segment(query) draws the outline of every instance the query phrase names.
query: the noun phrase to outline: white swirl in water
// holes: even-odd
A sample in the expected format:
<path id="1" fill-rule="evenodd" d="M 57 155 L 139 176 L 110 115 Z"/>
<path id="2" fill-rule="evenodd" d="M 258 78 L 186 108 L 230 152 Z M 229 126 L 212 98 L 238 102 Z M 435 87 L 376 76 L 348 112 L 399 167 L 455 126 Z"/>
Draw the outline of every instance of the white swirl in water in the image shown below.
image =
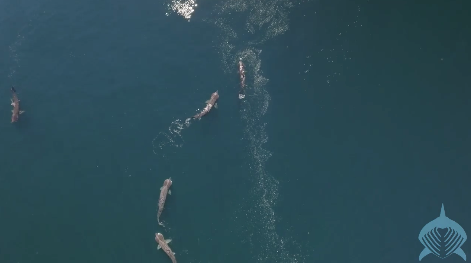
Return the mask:
<path id="1" fill-rule="evenodd" d="M 276 231 L 276 222 L 274 208 L 278 195 L 278 188 L 279 182 L 265 170 L 265 165 L 272 153 L 262 147 L 269 140 L 265 130 L 266 123 L 261 120 L 267 111 L 271 99 L 266 87 L 268 80 L 261 75 L 261 69 L 260 50 L 251 49 L 247 49 L 236 55 L 238 57 L 242 57 L 248 67 L 247 73 L 253 76 L 253 80 L 252 89 L 248 103 L 244 103 L 240 111 L 241 117 L 245 124 L 245 128 L 244 133 L 249 142 L 249 148 L 251 157 L 250 168 L 252 172 L 255 187 L 252 188 L 247 203 L 248 208 L 238 211 L 239 217 L 243 215 L 247 218 L 250 224 L 244 231 L 249 237 L 249 233 L 256 235 L 257 240 L 263 240 L 266 242 L 251 242 L 253 248 L 257 253 L 257 262 L 297 262 L 302 261 L 303 255 L 290 253 L 285 246 L 287 239 L 279 236 Z M 290 240 L 291 245 L 296 241 Z"/>
<path id="2" fill-rule="evenodd" d="M 265 164 L 271 156 L 271 152 L 263 148 L 263 144 L 267 142 L 268 137 L 265 131 L 266 124 L 262 119 L 269 106 L 270 98 L 267 88 L 268 79 L 262 75 L 260 54 L 261 50 L 249 47 L 256 44 L 260 44 L 288 30 L 288 16 L 287 9 L 293 5 L 287 0 L 260 1 L 256 0 L 231 0 L 222 2 L 213 15 L 217 15 L 217 18 L 207 21 L 212 22 L 223 32 L 219 37 L 220 43 L 219 47 L 225 73 L 232 73 L 240 57 L 246 66 L 246 74 L 249 81 L 246 86 L 248 99 L 243 103 L 240 111 L 241 117 L 245 124 L 245 136 L 249 143 L 249 149 L 251 157 L 250 167 L 253 177 L 253 187 L 246 203 L 237 212 L 239 217 L 245 217 L 250 223 L 242 229 L 244 241 L 250 242 L 252 250 L 257 254 L 257 262 L 299 262 L 306 258 L 302 255 L 292 253 L 285 247 L 288 239 L 280 237 L 276 230 L 274 207 L 278 196 L 278 181 L 265 171 Z M 231 16 L 235 13 L 243 13 L 246 17 L 244 27 L 239 33 L 234 29 L 242 27 L 237 25 L 231 26 L 232 21 L 240 20 L 240 14 L 236 20 Z M 239 36 L 252 39 L 244 46 L 250 46 L 242 51 L 236 52 L 236 44 Z M 290 246 L 295 245 L 299 251 L 300 247 L 294 240 L 289 240 Z M 258 242 L 251 242 L 255 237 Z"/>
<path id="3" fill-rule="evenodd" d="M 18 49 L 21 45 L 24 39 L 24 36 L 19 34 L 18 35 L 15 42 L 13 44 L 9 46 L 10 56 L 13 62 L 13 64 L 10 68 L 9 72 L 8 77 L 11 78 L 15 75 L 16 71 L 20 66 L 20 60 L 18 56 Z"/>
<path id="4" fill-rule="evenodd" d="M 303 261 L 304 255 L 290 253 L 285 245 L 288 239 L 279 237 L 275 228 L 276 224 L 274 208 L 278 194 L 278 186 L 279 182 L 265 171 L 265 164 L 272 153 L 262 147 L 268 139 L 265 130 L 266 123 L 262 123 L 262 118 L 268 109 L 270 96 L 265 86 L 269 80 L 262 76 L 260 55 L 261 51 L 251 47 L 260 44 L 288 30 L 288 14 L 287 9 L 293 6 L 289 0 L 226 0 L 217 4 L 211 18 L 202 19 L 217 26 L 223 32 L 219 37 L 219 53 L 222 57 L 222 62 L 226 73 L 232 74 L 240 57 L 246 66 L 248 82 L 246 87 L 248 99 L 242 103 L 240 114 L 242 119 L 245 123 L 245 135 L 249 142 L 249 147 L 251 158 L 250 166 L 255 186 L 252 190 L 247 203 L 249 208 L 242 206 L 237 213 L 247 218 L 250 223 L 244 226 L 242 239 L 251 243 L 251 249 L 257 253 L 257 262 L 298 262 Z M 239 43 L 247 47 L 242 52 L 237 50 L 239 36 L 252 39 L 244 43 Z M 247 16 L 243 25 L 230 25 L 236 21 L 240 21 L 241 14 Z M 258 242 L 250 242 L 255 234 Z M 299 247 L 293 240 L 289 240 L 290 244 Z M 234 20 L 234 15 L 238 16 Z"/>
<path id="5" fill-rule="evenodd" d="M 220 5 L 216 8 L 215 14 L 219 15 L 218 19 L 223 19 L 228 21 L 219 21 L 219 26 L 229 27 L 229 21 L 231 14 L 239 12 L 248 12 L 247 15 L 244 26 L 245 31 L 249 32 L 254 39 L 247 44 L 251 45 L 260 44 L 270 39 L 287 31 L 289 27 L 289 22 L 287 9 L 292 7 L 294 5 L 288 0 L 271 0 L 267 1 L 251 0 L 230 0 L 228 1 L 222 1 Z M 232 37 L 236 38 L 235 34 L 231 34 Z"/>
<path id="6" fill-rule="evenodd" d="M 190 117 L 183 122 L 179 119 L 172 122 L 168 129 L 168 133 L 164 132 L 160 132 L 152 141 L 153 149 L 154 154 L 158 154 L 159 149 L 162 150 L 169 145 L 174 147 L 181 148 L 184 142 L 181 132 L 184 129 L 190 126 Z"/>

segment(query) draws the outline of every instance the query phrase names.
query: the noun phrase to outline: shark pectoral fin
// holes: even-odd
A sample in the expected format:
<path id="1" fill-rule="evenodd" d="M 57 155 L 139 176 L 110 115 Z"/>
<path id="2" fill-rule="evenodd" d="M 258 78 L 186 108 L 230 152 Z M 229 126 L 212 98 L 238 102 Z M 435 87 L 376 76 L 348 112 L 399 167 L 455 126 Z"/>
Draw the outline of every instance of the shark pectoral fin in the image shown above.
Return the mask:
<path id="1" fill-rule="evenodd" d="M 26 111 L 19 111 L 19 114 L 22 114 Z"/>
<path id="2" fill-rule="evenodd" d="M 467 261 L 466 260 L 466 255 L 462 249 L 460 248 L 457 249 L 453 252 L 463 258 L 463 260 Z"/>
<path id="3" fill-rule="evenodd" d="M 162 187 L 160 187 L 160 190 L 162 190 Z"/>
<path id="4" fill-rule="evenodd" d="M 419 256 L 419 260 L 420 262 L 422 258 L 431 253 L 431 252 L 428 248 L 424 248 L 422 252 L 421 252 Z"/>
<path id="5" fill-rule="evenodd" d="M 159 244 L 157 247 L 157 250 L 161 249 L 161 246 Z"/>
<path id="6" fill-rule="evenodd" d="M 218 104 L 216 102 L 214 105 L 215 109 L 218 109 Z"/>
<path id="7" fill-rule="evenodd" d="M 167 244 L 171 242 L 173 240 L 171 239 L 166 239 L 165 241 Z"/>
<path id="8" fill-rule="evenodd" d="M 173 255 L 177 254 L 174 252 L 173 252 L 172 251 Z"/>
<path id="9" fill-rule="evenodd" d="M 168 190 L 168 194 L 171 195 L 171 190 Z"/>
<path id="10" fill-rule="evenodd" d="M 207 105 L 210 101 L 211 100 L 206 100 L 205 102 Z"/>

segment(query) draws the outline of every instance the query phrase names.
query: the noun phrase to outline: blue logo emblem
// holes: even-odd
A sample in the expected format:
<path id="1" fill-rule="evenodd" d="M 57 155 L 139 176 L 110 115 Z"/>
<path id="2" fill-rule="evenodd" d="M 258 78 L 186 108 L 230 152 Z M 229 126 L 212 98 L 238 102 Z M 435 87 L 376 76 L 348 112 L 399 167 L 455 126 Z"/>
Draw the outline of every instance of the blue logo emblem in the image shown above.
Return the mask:
<path id="1" fill-rule="evenodd" d="M 433 254 L 442 259 L 447 257 L 454 253 L 458 255 L 466 261 L 466 255 L 461 247 L 467 239 L 467 236 L 463 228 L 457 223 L 446 216 L 443 204 L 442 205 L 440 216 L 433 220 L 423 227 L 418 237 L 419 241 L 425 246 L 419 257 L 419 261 L 428 254 Z M 439 233 L 438 229 L 447 229 L 440 233 Z"/>

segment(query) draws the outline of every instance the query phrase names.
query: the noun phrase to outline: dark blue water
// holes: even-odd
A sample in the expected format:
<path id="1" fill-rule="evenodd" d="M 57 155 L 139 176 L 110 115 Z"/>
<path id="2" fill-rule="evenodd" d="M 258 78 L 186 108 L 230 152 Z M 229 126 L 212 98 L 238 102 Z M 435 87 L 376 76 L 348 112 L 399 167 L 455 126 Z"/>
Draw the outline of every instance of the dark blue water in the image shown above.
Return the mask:
<path id="1" fill-rule="evenodd" d="M 466 230 L 471 229 L 469 207 L 471 128 L 469 124 L 470 40 L 469 2 L 459 1 L 430 3 L 426 6 L 407 2 L 379 3 L 368 1 L 200 1 L 187 19 L 171 8 L 176 2 L 77 1 L 0 1 L 0 77 L 1 81 L 0 128 L 0 262 L 171 262 L 161 250 L 157 250 L 153 235 L 158 232 L 173 240 L 170 245 L 180 262 L 417 262 L 423 247 L 417 238 L 422 226 L 439 216 L 442 202 L 448 216 Z M 161 218 L 166 227 L 158 226 L 156 218 L 159 189 L 165 179 L 171 177 L 174 185 Z M 202 119 L 185 123 L 217 89 L 220 93 L 219 106 Z M 10 124 L 10 86 L 15 86 L 24 112 L 18 123 Z M 238 100 L 239 81 L 237 62 L 241 57 L 247 69 L 247 98 Z M 455 254 L 444 260 L 428 254 L 421 262 L 464 262 Z M 470 254 L 468 240 L 461 248 Z"/>

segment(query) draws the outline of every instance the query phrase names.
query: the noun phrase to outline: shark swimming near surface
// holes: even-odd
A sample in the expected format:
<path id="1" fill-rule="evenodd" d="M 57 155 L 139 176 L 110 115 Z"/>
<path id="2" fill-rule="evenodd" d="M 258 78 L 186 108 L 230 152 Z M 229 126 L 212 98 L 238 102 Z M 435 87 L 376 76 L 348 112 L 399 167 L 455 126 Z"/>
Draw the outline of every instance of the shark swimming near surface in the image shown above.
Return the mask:
<path id="1" fill-rule="evenodd" d="M 206 106 L 201 112 L 197 114 L 192 117 L 194 119 L 199 119 L 203 116 L 207 114 L 212 108 L 213 106 L 217 109 L 218 108 L 217 101 L 219 99 L 219 95 L 217 90 L 216 92 L 212 93 L 210 99 L 206 101 Z"/>
<path id="2" fill-rule="evenodd" d="M 24 111 L 21 111 L 20 108 L 20 100 L 19 100 L 14 87 L 11 87 L 12 96 L 11 101 L 11 105 L 13 106 L 11 119 L 11 123 L 17 122 L 20 114 L 24 113 Z"/>
<path id="3" fill-rule="evenodd" d="M 160 217 L 164 208 L 165 203 L 167 195 L 167 194 L 171 195 L 171 190 L 169 189 L 172 184 L 172 182 L 171 178 L 169 178 L 165 180 L 163 186 L 159 189 L 161 190 L 159 198 L 157 218 L 159 225 L 163 225 L 160 221 Z"/>
<path id="4" fill-rule="evenodd" d="M 168 245 L 172 240 L 170 239 L 164 239 L 164 236 L 160 233 L 156 233 L 155 235 L 155 239 L 158 244 L 157 248 L 158 250 L 162 248 L 162 249 L 169 257 L 172 261 L 172 263 L 177 263 L 175 256 L 175 254 L 170 248 Z"/>

